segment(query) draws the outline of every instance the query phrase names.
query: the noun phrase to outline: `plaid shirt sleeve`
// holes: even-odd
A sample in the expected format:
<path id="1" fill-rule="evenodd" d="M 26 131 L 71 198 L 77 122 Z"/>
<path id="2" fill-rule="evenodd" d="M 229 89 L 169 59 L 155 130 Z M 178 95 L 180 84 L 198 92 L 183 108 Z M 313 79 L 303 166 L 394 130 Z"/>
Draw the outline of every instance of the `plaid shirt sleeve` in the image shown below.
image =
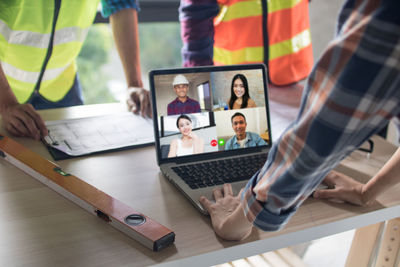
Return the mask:
<path id="1" fill-rule="evenodd" d="M 102 16 L 104 17 L 108 17 L 113 14 L 123 9 L 128 8 L 133 8 L 137 10 L 138 11 L 140 10 L 138 0 L 101 0 L 102 12 Z"/>
<path id="2" fill-rule="evenodd" d="M 348 0 L 343 7 L 339 17 L 337 37 L 333 40 L 315 66 L 306 84 L 298 117 L 272 147 L 265 165 L 248 183 L 241 197 L 246 217 L 256 226 L 266 231 L 275 231 L 283 227 L 301 204 L 313 191 L 326 175 L 331 170 L 343 159 L 370 137 L 384 127 L 392 117 L 400 114 L 400 17 L 397 12 L 400 8 L 400 1 Z"/>

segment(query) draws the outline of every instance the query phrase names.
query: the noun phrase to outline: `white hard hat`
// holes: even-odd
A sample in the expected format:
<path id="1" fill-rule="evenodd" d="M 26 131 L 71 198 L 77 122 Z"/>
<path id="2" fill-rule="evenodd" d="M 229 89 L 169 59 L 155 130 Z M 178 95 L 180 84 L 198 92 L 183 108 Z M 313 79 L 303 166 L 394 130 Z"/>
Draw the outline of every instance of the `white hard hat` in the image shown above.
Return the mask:
<path id="1" fill-rule="evenodd" d="M 181 84 L 189 84 L 189 82 L 185 76 L 180 74 L 176 76 L 175 77 L 173 81 L 173 86 Z"/>

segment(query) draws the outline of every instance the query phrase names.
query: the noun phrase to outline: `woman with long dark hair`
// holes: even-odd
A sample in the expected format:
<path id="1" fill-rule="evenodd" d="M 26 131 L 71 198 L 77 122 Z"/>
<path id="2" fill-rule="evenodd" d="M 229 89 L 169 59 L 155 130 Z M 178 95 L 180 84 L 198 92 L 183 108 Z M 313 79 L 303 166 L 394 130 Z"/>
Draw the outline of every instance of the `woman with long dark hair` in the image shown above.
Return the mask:
<path id="1" fill-rule="evenodd" d="M 250 98 L 249 94 L 249 90 L 248 83 L 246 77 L 242 74 L 237 74 L 233 77 L 231 87 L 231 96 L 228 102 L 229 104 L 229 109 L 236 109 L 247 108 L 256 107 L 254 100 Z"/>
<path id="2" fill-rule="evenodd" d="M 188 115 L 182 114 L 177 118 L 177 122 L 176 124 L 181 134 L 181 137 L 174 139 L 171 143 L 169 152 L 168 157 L 172 157 L 190 155 L 204 152 L 204 140 L 200 138 L 194 133 L 192 131 L 192 121 Z"/>

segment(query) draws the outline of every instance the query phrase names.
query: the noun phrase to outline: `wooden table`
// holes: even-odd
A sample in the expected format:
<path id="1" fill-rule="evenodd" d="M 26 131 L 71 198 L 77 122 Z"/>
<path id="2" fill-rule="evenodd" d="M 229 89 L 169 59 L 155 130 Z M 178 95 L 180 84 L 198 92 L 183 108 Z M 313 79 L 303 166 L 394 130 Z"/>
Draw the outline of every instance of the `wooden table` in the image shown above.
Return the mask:
<path id="1" fill-rule="evenodd" d="M 166 266 L 208 266 L 269 251 L 383 221 L 400 216 L 400 186 L 394 187 L 382 196 L 376 205 L 366 208 L 308 199 L 284 229 L 278 232 L 264 232 L 254 229 L 250 237 L 241 242 L 229 242 L 219 239 L 212 230 L 209 218 L 200 214 L 178 190 L 163 177 L 157 165 L 154 146 L 60 161 L 56 162 L 63 170 L 73 174 L 171 229 L 176 233 L 176 241 L 173 245 L 159 252 L 153 252 L 110 226 L 105 222 L 87 212 L 5 161 L 0 159 L 0 266 L 119 266 L 123 265 L 136 266 L 145 266 L 159 264 Z M 369 159 L 364 152 L 356 151 L 339 166 L 340 170 L 365 182 L 386 162 L 395 149 L 381 138 L 375 137 L 375 150 Z M 46 120 L 81 117 L 122 111 L 125 108 L 117 104 L 86 106 L 44 111 L 40 112 Z M 50 155 L 41 143 L 23 138 L 13 138 L 37 153 L 51 160 Z"/>

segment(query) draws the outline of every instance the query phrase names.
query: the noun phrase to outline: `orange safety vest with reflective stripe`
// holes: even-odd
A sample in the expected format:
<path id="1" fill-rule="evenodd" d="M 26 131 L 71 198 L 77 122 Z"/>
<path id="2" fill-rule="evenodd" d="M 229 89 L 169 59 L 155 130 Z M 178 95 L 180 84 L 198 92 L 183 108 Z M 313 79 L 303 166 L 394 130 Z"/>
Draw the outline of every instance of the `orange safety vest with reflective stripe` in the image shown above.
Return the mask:
<path id="1" fill-rule="evenodd" d="M 218 0 L 220 11 L 218 15 L 214 20 L 214 54 L 213 59 L 215 65 L 243 64 L 264 62 L 268 67 L 269 80 L 274 84 L 279 85 L 291 84 L 307 77 L 311 70 L 313 62 L 311 39 L 309 25 L 308 0 Z"/>
<path id="2" fill-rule="evenodd" d="M 28 102 L 35 90 L 48 100 L 54 102 L 61 100 L 72 87 L 77 70 L 75 60 L 81 49 L 84 40 L 96 14 L 99 0 L 63 0 L 50 1 L 42 0 L 0 0 L 0 62 L 9 84 L 20 103 Z M 52 40 L 52 50 L 50 45 Z"/>

